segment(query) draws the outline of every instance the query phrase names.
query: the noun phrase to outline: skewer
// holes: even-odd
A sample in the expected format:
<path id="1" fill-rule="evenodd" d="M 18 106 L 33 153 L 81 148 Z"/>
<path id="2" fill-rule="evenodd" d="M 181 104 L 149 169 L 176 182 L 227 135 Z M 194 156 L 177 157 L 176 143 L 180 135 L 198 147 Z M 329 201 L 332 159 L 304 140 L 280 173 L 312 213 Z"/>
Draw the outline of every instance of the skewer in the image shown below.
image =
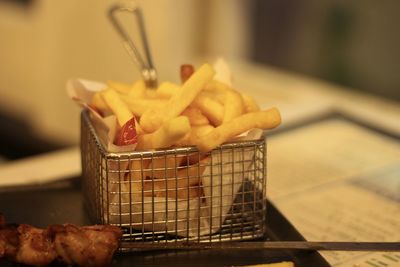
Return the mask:
<path id="1" fill-rule="evenodd" d="M 320 250 L 329 251 L 400 251 L 400 242 L 318 242 L 296 241 L 267 241 L 265 242 L 231 242 L 209 243 L 172 242 L 168 243 L 144 243 L 122 242 L 122 247 L 134 250 L 188 250 L 195 249 L 199 250 L 204 249 L 234 250 L 238 249 L 242 250 L 251 249 L 269 249 L 274 250 L 278 249 L 320 251 Z"/>

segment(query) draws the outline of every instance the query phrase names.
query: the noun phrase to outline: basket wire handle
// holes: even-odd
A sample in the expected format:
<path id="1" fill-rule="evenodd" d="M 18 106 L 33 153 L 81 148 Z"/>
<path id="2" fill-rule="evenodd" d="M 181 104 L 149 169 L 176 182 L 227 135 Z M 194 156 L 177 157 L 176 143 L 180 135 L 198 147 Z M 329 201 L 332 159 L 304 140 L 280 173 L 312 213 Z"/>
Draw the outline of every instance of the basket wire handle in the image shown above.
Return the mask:
<path id="1" fill-rule="evenodd" d="M 152 61 L 152 59 L 148 43 L 144 25 L 143 16 L 142 12 L 138 5 L 132 3 L 130 4 L 116 4 L 110 7 L 108 14 L 110 20 L 112 24 L 117 32 L 122 38 L 124 47 L 134 62 L 139 65 L 141 69 L 141 73 L 147 88 L 156 88 L 158 83 L 157 80 L 157 73 Z M 132 40 L 127 33 L 120 22 L 117 18 L 116 13 L 119 12 L 129 12 L 133 14 L 136 18 L 138 25 L 146 60 L 143 59 L 139 51 Z"/>

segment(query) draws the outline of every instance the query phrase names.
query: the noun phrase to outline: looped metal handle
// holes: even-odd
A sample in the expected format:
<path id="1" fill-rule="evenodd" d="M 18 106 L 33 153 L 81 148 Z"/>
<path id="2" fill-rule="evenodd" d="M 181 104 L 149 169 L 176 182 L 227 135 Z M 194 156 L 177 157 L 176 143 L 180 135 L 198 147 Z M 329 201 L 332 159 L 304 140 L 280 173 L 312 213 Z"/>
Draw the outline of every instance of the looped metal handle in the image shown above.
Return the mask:
<path id="1" fill-rule="evenodd" d="M 132 3 L 130 4 L 116 4 L 110 7 L 108 14 L 113 26 L 121 37 L 123 41 L 123 45 L 134 62 L 139 65 L 141 69 L 141 73 L 147 87 L 152 88 L 156 88 L 158 83 L 157 80 L 157 73 L 152 61 L 151 55 L 148 43 L 143 20 L 143 15 L 141 10 L 137 4 Z M 138 24 L 144 50 L 145 56 L 145 61 L 139 51 L 132 40 L 127 33 L 120 22 L 117 18 L 116 13 L 119 12 L 129 12 L 133 14 L 136 18 Z"/>

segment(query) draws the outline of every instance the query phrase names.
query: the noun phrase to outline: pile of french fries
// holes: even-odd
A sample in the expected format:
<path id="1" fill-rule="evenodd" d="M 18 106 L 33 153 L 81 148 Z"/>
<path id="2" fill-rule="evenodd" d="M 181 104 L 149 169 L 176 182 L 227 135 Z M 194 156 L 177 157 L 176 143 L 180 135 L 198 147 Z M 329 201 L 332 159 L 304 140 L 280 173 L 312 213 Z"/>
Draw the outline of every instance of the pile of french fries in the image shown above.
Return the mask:
<path id="1" fill-rule="evenodd" d="M 147 88 L 143 80 L 138 80 L 132 85 L 125 84 L 108 80 L 106 89 L 95 94 L 90 105 L 104 116 L 114 114 L 117 118 L 119 130 L 114 143 L 120 146 L 127 143 L 116 141 L 130 135 L 129 142 L 136 142 L 136 151 L 151 150 L 174 147 L 189 146 L 195 146 L 202 152 L 208 152 L 222 144 L 231 141 L 239 135 L 254 128 L 269 129 L 277 127 L 281 121 L 280 112 L 275 108 L 261 110 L 254 99 L 250 96 L 236 90 L 230 86 L 214 79 L 215 71 L 211 65 L 205 64 L 195 71 L 191 65 L 181 67 L 181 75 L 182 85 L 169 82 L 162 82 L 155 90 Z"/>
<path id="2" fill-rule="evenodd" d="M 224 83 L 214 79 L 215 71 L 211 65 L 205 64 L 195 71 L 192 65 L 182 65 L 181 70 L 181 84 L 163 82 L 155 89 L 147 89 L 143 80 L 138 80 L 132 85 L 125 84 L 109 80 L 105 89 L 96 93 L 93 97 L 90 106 L 102 116 L 116 115 L 118 124 L 117 134 L 113 143 L 117 145 L 136 144 L 136 151 L 152 150 L 186 146 L 196 146 L 200 152 L 208 152 L 222 144 L 231 141 L 240 134 L 255 128 L 270 129 L 279 125 L 281 120 L 279 111 L 275 108 L 261 110 L 254 99 L 250 96 L 236 90 Z M 133 181 L 131 191 L 126 187 L 126 192 L 133 192 L 133 198 L 141 199 L 142 196 L 151 197 L 165 197 L 181 199 L 190 199 L 204 195 L 201 185 L 201 176 L 209 164 L 209 156 L 196 154 L 187 156 L 168 156 L 164 158 L 140 159 L 130 161 L 130 166 L 125 166 L 129 171 L 124 179 Z"/>

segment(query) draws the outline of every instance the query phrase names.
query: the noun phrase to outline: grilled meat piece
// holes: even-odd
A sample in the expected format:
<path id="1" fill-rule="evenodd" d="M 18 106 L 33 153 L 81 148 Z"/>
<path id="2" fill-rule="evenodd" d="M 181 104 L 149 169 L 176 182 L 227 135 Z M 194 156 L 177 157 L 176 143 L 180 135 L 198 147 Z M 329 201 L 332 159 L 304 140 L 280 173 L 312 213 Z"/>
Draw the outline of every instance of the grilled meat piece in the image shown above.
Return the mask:
<path id="1" fill-rule="evenodd" d="M 41 229 L 25 224 L 23 224 L 18 227 L 19 239 L 19 248 L 15 258 L 16 262 L 34 266 L 44 266 L 48 265 L 56 259 L 57 255 L 54 249 L 53 243 L 48 233 L 47 229 Z"/>
<path id="2" fill-rule="evenodd" d="M 19 246 L 19 235 L 17 229 L 17 227 L 13 225 L 11 226 L 5 227 L 5 225 L 1 226 L 0 224 L 0 258 L 3 258 L 14 259 L 17 253 Z"/>
<path id="3" fill-rule="evenodd" d="M 46 266 L 55 261 L 63 262 L 70 266 L 99 267 L 108 266 L 112 259 L 113 254 L 117 250 L 122 233 L 121 229 L 117 227 L 108 225 L 103 225 L 85 226 L 81 227 L 70 224 L 58 225 L 52 225 L 45 229 L 40 229 L 26 224 L 16 225 L 6 225 L 4 218 L 0 213 L 0 259 L 5 258 L 9 260 L 33 266 Z"/>
<path id="4" fill-rule="evenodd" d="M 121 230 L 117 227 L 106 225 L 102 225 L 79 227 L 69 224 L 59 225 L 49 227 L 49 231 L 54 237 L 54 247 L 62 261 L 70 265 L 75 265 L 88 267 L 105 266 L 111 261 L 114 252 L 118 247 L 118 241 L 121 236 Z"/>

